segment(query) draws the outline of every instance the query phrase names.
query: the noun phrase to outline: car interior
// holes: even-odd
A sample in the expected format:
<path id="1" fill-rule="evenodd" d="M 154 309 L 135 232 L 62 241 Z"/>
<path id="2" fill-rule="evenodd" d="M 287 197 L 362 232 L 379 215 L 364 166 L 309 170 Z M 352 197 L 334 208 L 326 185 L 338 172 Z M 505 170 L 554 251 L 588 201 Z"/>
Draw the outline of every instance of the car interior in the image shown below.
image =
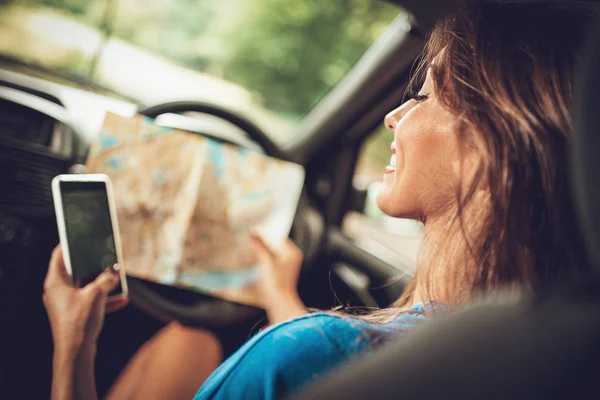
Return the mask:
<path id="1" fill-rule="evenodd" d="M 221 96 L 184 93 L 160 97 L 160 90 L 140 89 L 156 93 L 141 97 L 123 77 L 116 76 L 111 87 L 88 78 L 103 68 L 110 70 L 94 52 L 91 72 L 81 73 L 45 64 L 38 54 L 27 57 L 4 51 L 7 46 L 0 41 L 0 264 L 0 398 L 49 398 L 52 358 L 52 336 L 42 301 L 42 287 L 51 251 L 59 243 L 50 183 L 54 176 L 79 170 L 107 112 L 129 115 L 142 114 L 170 126 L 181 128 L 303 165 L 306 171 L 305 185 L 290 236 L 305 253 L 298 290 L 306 306 L 323 309 L 342 306 L 361 308 L 386 307 L 399 297 L 413 275 L 419 236 L 369 218 L 370 187 L 356 175 L 366 148 L 374 141 L 386 113 L 401 103 L 413 65 L 424 47 L 426 35 L 438 18 L 464 2 L 459 0 L 369 0 L 350 2 L 360 16 L 374 10 L 383 15 L 376 38 L 360 49 L 358 58 L 350 63 L 290 124 L 270 123 L 270 116 L 226 99 L 238 90 L 222 83 L 214 84 Z M 99 397 L 103 396 L 135 351 L 157 331 L 171 321 L 212 330 L 219 338 L 227 357 L 266 324 L 263 310 L 222 300 L 203 294 L 128 276 L 131 302 L 125 309 L 107 316 L 99 341 L 96 374 Z M 57 13 L 35 10 L 36 14 L 25 14 L 26 2 L 0 2 L 0 16 L 0 26 L 0 32 L 26 32 L 17 24 L 47 25 L 67 38 L 76 35 L 75 27 L 52 25 L 50 15 L 71 15 L 67 3 L 78 4 L 77 15 L 100 15 L 103 38 L 99 40 L 105 51 L 127 42 L 125 34 L 111 43 L 111 35 L 120 35 L 119 24 L 112 20 L 127 3 L 109 0 L 90 2 L 49 2 Z M 361 380 L 351 375 L 331 378 L 329 386 L 318 385 L 303 398 L 345 398 L 348 378 L 358 385 L 354 394 L 373 393 L 373 385 L 363 386 L 370 392 L 361 392 Z M 171 13 L 197 5 L 193 2 L 171 1 Z M 399 251 L 389 244 L 399 237 L 405 237 L 407 251 Z M 362 374 L 379 361 L 369 361 L 349 372 Z M 323 8 L 344 9 L 348 4 L 336 1 Z M 162 75 L 150 77 L 159 88 Z M 376 365 L 390 367 L 387 358 Z M 260 1 L 265 8 L 277 2 Z M 382 383 L 381 388 L 389 388 L 392 380 Z M 236 3 L 224 0 L 222 7 Z M 164 69 L 175 74 L 182 69 Z M 398 355 L 407 349 L 399 345 Z M 380 11 L 378 3 L 388 3 Z M 248 98 L 257 95 L 249 89 Z"/>

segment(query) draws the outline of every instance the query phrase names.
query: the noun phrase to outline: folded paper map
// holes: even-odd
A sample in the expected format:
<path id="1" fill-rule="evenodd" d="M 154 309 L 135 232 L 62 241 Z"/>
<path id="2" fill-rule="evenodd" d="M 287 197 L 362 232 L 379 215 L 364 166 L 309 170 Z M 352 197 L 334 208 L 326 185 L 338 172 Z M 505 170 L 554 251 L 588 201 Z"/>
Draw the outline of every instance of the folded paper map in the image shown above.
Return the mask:
<path id="1" fill-rule="evenodd" d="M 255 286 L 258 275 L 257 262 L 250 240 L 250 233 L 256 231 L 274 246 L 289 234 L 304 180 L 304 169 L 299 165 L 268 157 L 259 152 L 224 143 L 201 135 L 155 125 L 152 119 L 141 116 L 129 118 L 107 113 L 101 133 L 91 147 L 87 163 L 89 173 L 106 173 L 112 180 L 117 209 L 124 261 L 128 275 L 166 284 L 188 288 L 231 301 L 260 306 Z"/>

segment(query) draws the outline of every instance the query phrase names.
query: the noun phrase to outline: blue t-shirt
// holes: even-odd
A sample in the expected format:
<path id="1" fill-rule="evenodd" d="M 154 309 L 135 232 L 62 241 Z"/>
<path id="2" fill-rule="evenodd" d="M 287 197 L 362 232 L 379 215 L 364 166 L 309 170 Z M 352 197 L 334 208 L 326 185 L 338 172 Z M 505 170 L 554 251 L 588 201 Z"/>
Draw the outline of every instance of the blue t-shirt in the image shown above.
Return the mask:
<path id="1" fill-rule="evenodd" d="M 323 313 L 314 313 L 273 326 L 256 335 L 221 365 L 207 380 L 196 395 L 194 400 L 211 399 L 236 399 L 271 399 L 280 398 L 294 391 L 335 367 L 340 367 L 360 353 L 370 350 L 375 342 L 385 341 L 410 328 L 425 317 L 422 304 L 411 307 L 411 312 L 400 313 L 387 324 L 373 324 L 357 318 L 337 316 Z"/>

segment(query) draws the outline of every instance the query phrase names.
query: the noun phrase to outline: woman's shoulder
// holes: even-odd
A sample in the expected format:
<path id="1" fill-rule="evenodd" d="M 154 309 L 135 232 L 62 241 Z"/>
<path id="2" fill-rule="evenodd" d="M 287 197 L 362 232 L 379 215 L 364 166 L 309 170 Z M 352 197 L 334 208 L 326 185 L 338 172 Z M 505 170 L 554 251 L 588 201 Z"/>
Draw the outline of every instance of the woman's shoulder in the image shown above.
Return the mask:
<path id="1" fill-rule="evenodd" d="M 279 361 L 277 365 L 291 359 L 282 355 L 292 352 L 296 358 L 304 356 L 311 357 L 320 356 L 334 352 L 347 353 L 355 348 L 347 345 L 349 340 L 359 339 L 363 337 L 370 324 L 356 318 L 334 315 L 328 313 L 318 312 L 285 321 L 279 324 L 272 326 L 257 334 L 238 351 L 232 358 L 242 358 L 255 355 L 264 358 L 275 359 Z"/>
<path id="2" fill-rule="evenodd" d="M 290 320 L 268 328 L 255 336 L 225 362 L 209 379 L 201 389 L 196 398 L 275 398 L 295 388 L 346 360 L 363 349 L 369 342 L 368 330 L 371 324 L 356 318 L 338 316 L 325 313 L 315 313 Z"/>
<path id="3" fill-rule="evenodd" d="M 348 353 L 356 353 L 369 343 L 371 338 L 379 334 L 392 333 L 398 331 L 396 324 L 385 324 L 371 323 L 366 320 L 348 315 L 318 312 L 292 319 L 273 326 L 260 333 L 247 344 L 253 346 L 265 346 L 277 350 L 280 355 L 290 351 L 301 356 L 305 352 L 308 357 L 316 357 L 320 355 L 336 352 L 346 355 Z M 400 319 L 408 324 L 412 316 Z M 279 357 L 275 352 L 270 352 L 272 357 Z"/>
<path id="4" fill-rule="evenodd" d="M 273 339 L 277 339 L 280 337 L 285 337 L 292 338 L 297 336 L 301 337 L 305 335 L 317 336 L 328 338 L 332 332 L 336 338 L 347 333 L 355 333 L 371 325 L 360 319 L 349 316 L 341 315 L 336 315 L 332 313 L 317 312 L 289 320 L 265 330 L 265 336 L 269 336 Z"/>

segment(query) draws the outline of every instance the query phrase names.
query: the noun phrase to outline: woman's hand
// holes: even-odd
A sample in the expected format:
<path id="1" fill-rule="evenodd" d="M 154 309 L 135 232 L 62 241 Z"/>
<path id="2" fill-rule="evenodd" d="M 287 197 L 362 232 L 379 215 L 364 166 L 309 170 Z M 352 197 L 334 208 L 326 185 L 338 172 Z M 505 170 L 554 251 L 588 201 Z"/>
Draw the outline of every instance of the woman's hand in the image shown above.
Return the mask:
<path id="1" fill-rule="evenodd" d="M 107 303 L 108 294 L 119 284 L 119 271 L 113 268 L 108 268 L 93 281 L 82 288 L 75 287 L 65 268 L 61 249 L 59 245 L 53 251 L 44 285 L 43 301 L 49 317 L 56 352 L 64 351 L 77 353 L 84 348 L 95 349 L 96 342 L 103 324 L 105 314 L 126 307 L 128 299 L 120 299 Z"/>
<path id="2" fill-rule="evenodd" d="M 128 298 L 107 302 L 108 295 L 119 283 L 119 271 L 111 266 L 93 281 L 82 288 L 75 287 L 65 268 L 61 249 L 58 245 L 53 251 L 44 285 L 43 301 L 48 314 L 54 343 L 53 370 L 51 400 L 97 399 L 94 372 L 94 361 L 96 350 L 96 343 L 103 324 L 105 313 L 126 307 Z"/>
<path id="3" fill-rule="evenodd" d="M 271 324 L 275 324 L 291 318 L 306 314 L 306 308 L 299 296 L 297 289 L 298 280 L 303 259 L 303 254 L 291 239 L 287 239 L 279 249 L 271 249 L 258 235 L 252 235 L 252 241 L 259 259 L 260 269 L 259 296 Z"/>

